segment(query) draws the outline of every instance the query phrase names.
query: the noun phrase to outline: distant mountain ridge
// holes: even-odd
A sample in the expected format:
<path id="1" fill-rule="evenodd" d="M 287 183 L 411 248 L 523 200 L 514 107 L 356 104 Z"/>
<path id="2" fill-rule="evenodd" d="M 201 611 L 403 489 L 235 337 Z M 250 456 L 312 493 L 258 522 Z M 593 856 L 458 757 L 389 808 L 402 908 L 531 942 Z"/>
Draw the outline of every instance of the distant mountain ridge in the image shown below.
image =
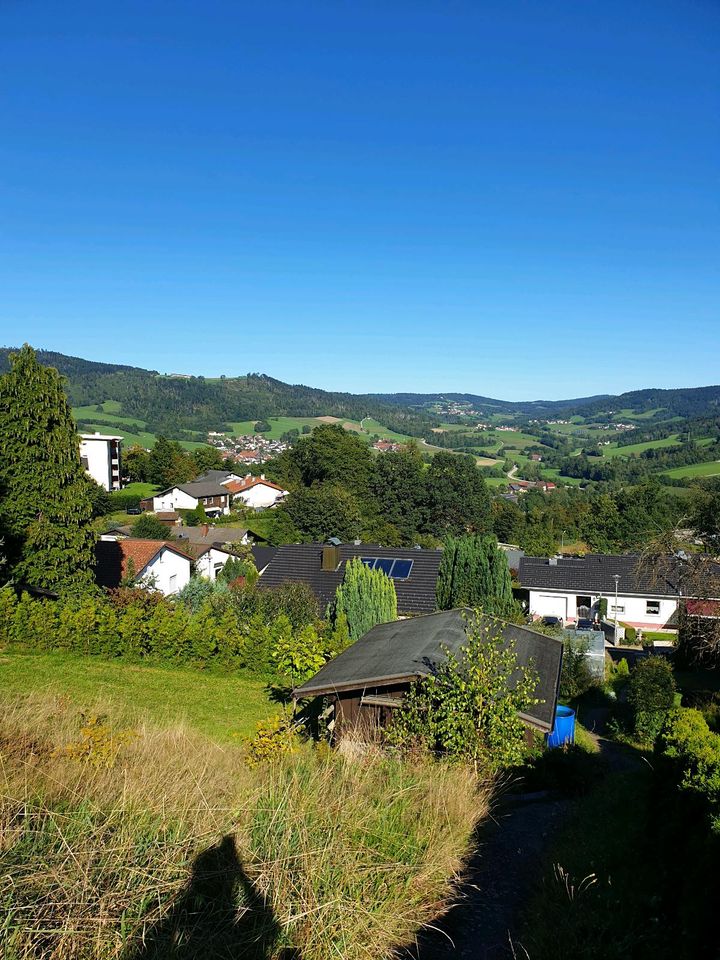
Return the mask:
<path id="1" fill-rule="evenodd" d="M 648 415 L 652 422 L 673 419 L 720 415 L 720 386 L 671 389 L 648 388 L 617 395 L 600 395 L 564 400 L 508 401 L 467 393 L 378 393 L 356 394 L 328 391 L 297 384 L 288 384 L 264 374 L 252 373 L 239 377 L 214 379 L 202 377 L 163 376 L 156 371 L 127 365 L 90 361 L 50 351 L 37 350 L 41 363 L 55 367 L 67 378 L 67 391 L 73 406 L 86 406 L 113 400 L 120 402 L 123 415 L 147 422 L 149 431 L 170 436 L 185 436 L 223 428 L 227 423 L 273 416 L 306 417 L 331 416 L 356 420 L 371 416 L 394 431 L 420 437 L 439 421 L 431 406 L 445 401 L 470 404 L 482 417 L 497 413 L 530 418 L 610 417 L 626 411 Z M 8 356 L 15 348 L 0 348 L 0 373 L 9 368 Z"/>

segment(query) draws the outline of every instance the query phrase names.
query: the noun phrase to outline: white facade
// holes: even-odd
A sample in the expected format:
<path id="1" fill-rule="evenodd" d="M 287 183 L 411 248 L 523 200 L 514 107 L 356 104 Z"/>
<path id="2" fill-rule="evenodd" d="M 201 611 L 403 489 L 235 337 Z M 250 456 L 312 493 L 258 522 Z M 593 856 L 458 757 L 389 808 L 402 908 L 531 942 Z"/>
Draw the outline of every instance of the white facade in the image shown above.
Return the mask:
<path id="1" fill-rule="evenodd" d="M 628 596 L 618 592 L 617 609 L 614 594 L 603 595 L 607 602 L 607 610 L 606 619 L 613 622 L 616 618 L 620 622 L 631 626 L 659 630 L 664 627 L 677 628 L 678 599 L 670 597 L 646 596 Z M 529 612 L 533 617 L 554 616 L 562 617 L 566 622 L 574 622 L 578 617 L 578 607 L 589 607 L 590 616 L 594 617 L 599 611 L 600 595 L 582 594 L 557 590 L 539 590 L 529 589 Z"/>
<path id="2" fill-rule="evenodd" d="M 195 509 L 199 501 L 204 506 L 208 515 L 226 514 L 230 512 L 229 506 L 221 506 L 210 503 L 212 498 L 206 497 L 194 497 L 177 487 L 158 495 L 153 497 L 153 512 L 175 511 L 184 509 L 189 510 Z"/>
<path id="3" fill-rule="evenodd" d="M 217 575 L 231 557 L 226 551 L 215 548 L 210 548 L 197 559 L 195 565 L 196 572 L 202 576 L 214 582 L 217 578 Z"/>
<path id="4" fill-rule="evenodd" d="M 184 588 L 190 580 L 191 572 L 191 562 L 189 558 L 180 555 L 173 550 L 163 547 L 138 575 L 137 580 L 138 585 L 145 585 L 162 593 L 167 596 L 175 594 Z"/>
<path id="5" fill-rule="evenodd" d="M 81 435 L 80 444 L 80 456 L 86 470 L 98 484 L 108 491 L 121 489 L 120 445 L 123 437 L 95 434 Z"/>
<path id="6" fill-rule="evenodd" d="M 260 480 L 248 488 L 237 493 L 233 499 L 242 501 L 246 506 L 258 510 L 273 507 L 289 493 L 279 489 L 267 482 Z"/>

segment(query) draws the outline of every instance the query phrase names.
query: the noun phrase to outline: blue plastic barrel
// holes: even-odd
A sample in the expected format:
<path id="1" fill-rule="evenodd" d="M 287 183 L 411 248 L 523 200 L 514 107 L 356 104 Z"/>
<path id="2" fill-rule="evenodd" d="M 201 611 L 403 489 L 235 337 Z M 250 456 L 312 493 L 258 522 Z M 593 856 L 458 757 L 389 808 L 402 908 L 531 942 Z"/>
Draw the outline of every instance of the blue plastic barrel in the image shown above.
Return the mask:
<path id="1" fill-rule="evenodd" d="M 556 710 L 555 723 L 552 732 L 548 735 L 547 746 L 550 748 L 560 747 L 566 744 L 573 744 L 575 735 L 575 711 L 566 706 L 559 705 Z"/>

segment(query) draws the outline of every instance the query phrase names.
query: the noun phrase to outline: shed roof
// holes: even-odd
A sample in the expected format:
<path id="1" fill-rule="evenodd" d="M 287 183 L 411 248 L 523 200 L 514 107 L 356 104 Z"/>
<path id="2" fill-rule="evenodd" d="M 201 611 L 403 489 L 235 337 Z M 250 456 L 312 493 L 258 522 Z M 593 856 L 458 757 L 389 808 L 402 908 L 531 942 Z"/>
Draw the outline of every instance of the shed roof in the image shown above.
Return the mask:
<path id="1" fill-rule="evenodd" d="M 445 649 L 457 654 L 467 641 L 467 632 L 474 615 L 470 609 L 458 609 L 376 626 L 323 668 L 313 677 L 295 690 L 295 696 L 302 698 L 393 685 L 399 682 L 416 680 L 433 672 L 436 666 L 445 660 Z M 482 617 L 482 627 L 497 626 L 507 644 L 514 643 L 519 667 L 532 667 L 539 675 L 535 696 L 542 701 L 530 707 L 524 719 L 548 731 L 553 725 L 559 684 L 563 645 L 561 641 L 526 628 L 489 617 Z"/>
<path id="2" fill-rule="evenodd" d="M 400 614 L 421 614 L 434 612 L 436 608 L 436 583 L 442 554 L 441 550 L 420 550 L 409 548 L 390 548 L 369 544 L 344 543 L 339 546 L 339 564 L 333 570 L 321 570 L 321 561 L 325 545 L 317 543 L 280 546 L 259 580 L 259 587 L 270 587 L 293 581 L 308 583 L 323 607 L 334 599 L 336 589 L 343 580 L 347 561 L 354 557 L 372 557 L 412 560 L 412 568 L 407 579 L 394 581 Z"/>

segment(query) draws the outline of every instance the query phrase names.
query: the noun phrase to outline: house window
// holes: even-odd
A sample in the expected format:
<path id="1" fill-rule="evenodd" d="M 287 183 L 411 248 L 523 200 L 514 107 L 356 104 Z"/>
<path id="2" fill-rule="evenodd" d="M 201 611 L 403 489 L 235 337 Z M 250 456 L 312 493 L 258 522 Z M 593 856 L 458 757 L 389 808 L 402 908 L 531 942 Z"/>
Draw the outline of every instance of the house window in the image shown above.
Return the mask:
<path id="1" fill-rule="evenodd" d="M 655 616 L 660 614 L 660 601 L 656 600 L 647 600 L 646 603 L 646 615 L 651 615 Z"/>
<path id="2" fill-rule="evenodd" d="M 625 614 L 625 605 L 612 605 L 610 608 L 612 613 L 617 614 Z"/>
<path id="3" fill-rule="evenodd" d="M 177 577 L 176 573 L 169 576 L 169 592 L 175 592 L 177 588 Z"/>

